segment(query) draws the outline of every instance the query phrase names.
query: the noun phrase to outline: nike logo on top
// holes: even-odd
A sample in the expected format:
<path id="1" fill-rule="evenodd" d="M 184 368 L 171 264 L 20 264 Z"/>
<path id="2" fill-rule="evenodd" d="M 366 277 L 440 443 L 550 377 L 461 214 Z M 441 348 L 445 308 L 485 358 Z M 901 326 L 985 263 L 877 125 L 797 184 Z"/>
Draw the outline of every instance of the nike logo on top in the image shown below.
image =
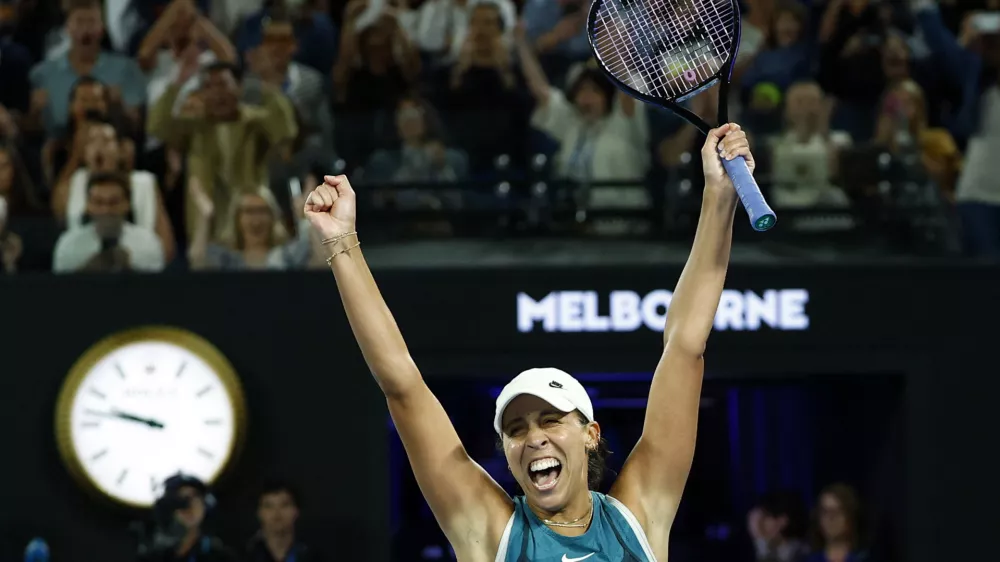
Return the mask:
<path id="1" fill-rule="evenodd" d="M 591 553 L 587 555 L 579 558 L 569 558 L 565 553 L 562 557 L 562 562 L 579 562 L 591 557 L 596 553 Z"/>

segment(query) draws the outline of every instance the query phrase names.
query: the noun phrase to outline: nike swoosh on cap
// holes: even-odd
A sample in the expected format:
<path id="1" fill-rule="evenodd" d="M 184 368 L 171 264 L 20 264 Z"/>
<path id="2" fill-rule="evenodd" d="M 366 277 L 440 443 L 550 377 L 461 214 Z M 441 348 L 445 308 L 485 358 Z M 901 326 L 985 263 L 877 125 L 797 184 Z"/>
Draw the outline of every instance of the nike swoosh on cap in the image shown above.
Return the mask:
<path id="1" fill-rule="evenodd" d="M 587 555 L 579 558 L 569 558 L 565 553 L 562 557 L 562 562 L 579 562 L 591 557 L 596 553 L 591 553 Z"/>

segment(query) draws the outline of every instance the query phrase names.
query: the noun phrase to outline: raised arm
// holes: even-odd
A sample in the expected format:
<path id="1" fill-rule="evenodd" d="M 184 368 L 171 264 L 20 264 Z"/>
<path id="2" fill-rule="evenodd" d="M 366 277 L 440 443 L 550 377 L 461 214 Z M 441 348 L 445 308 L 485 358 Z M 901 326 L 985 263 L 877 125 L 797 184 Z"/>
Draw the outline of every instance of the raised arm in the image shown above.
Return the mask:
<path id="1" fill-rule="evenodd" d="M 745 156 L 752 173 L 753 163 L 745 133 L 736 125 L 727 124 L 710 132 L 702 150 L 703 165 L 706 183 L 698 226 L 690 255 L 676 286 L 669 308 L 664 334 L 664 350 L 654 375 L 649 395 L 642 436 L 626 463 L 611 493 L 632 509 L 642 524 L 658 557 L 665 557 L 668 536 L 693 459 L 703 373 L 703 355 L 723 289 L 730 255 L 732 230 L 737 197 L 731 182 L 722 167 L 718 150 L 722 147 L 722 157 Z"/>
<path id="2" fill-rule="evenodd" d="M 307 196 L 305 214 L 324 239 L 340 239 L 328 246 L 332 257 L 330 261 L 347 317 L 370 370 L 386 397 L 390 413 L 403 443 L 418 483 L 439 524 L 460 557 L 482 558 L 483 550 L 495 550 L 504 526 L 512 511 L 510 499 L 485 471 L 469 457 L 443 407 L 427 386 L 412 359 L 400 332 L 367 266 L 355 233 L 355 195 L 346 176 L 325 176 L 325 182 Z"/>

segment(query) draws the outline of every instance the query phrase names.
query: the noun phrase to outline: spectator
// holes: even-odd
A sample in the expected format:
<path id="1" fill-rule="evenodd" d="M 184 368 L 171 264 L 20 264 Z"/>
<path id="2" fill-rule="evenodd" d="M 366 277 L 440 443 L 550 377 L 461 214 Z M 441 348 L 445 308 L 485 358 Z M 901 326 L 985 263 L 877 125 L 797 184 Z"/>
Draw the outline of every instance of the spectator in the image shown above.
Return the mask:
<path id="1" fill-rule="evenodd" d="M 492 167 L 494 156 L 510 153 L 512 148 L 518 146 L 524 137 L 523 97 L 518 87 L 520 80 L 509 50 L 503 41 L 503 18 L 497 4 L 485 2 L 474 5 L 470 15 L 468 32 L 457 62 L 447 69 L 447 93 L 442 100 L 451 120 L 450 129 L 455 132 L 457 141 L 470 153 L 472 170 L 481 173 Z"/>
<path id="2" fill-rule="evenodd" d="M 19 262 L 23 252 L 23 243 L 19 235 L 7 229 L 8 213 L 8 206 L 6 198 L 0 194 L 0 273 L 13 274 L 17 272 Z"/>
<path id="3" fill-rule="evenodd" d="M 766 495 L 748 516 L 748 531 L 754 542 L 756 562 L 802 562 L 808 554 L 808 547 L 801 539 L 801 533 L 804 523 L 802 515 L 804 510 L 796 494 L 776 492 Z"/>
<path id="4" fill-rule="evenodd" d="M 378 150 L 371 158 L 366 168 L 365 180 L 376 182 L 411 182 L 418 183 L 441 182 L 453 182 L 464 178 L 467 171 L 467 157 L 461 150 L 446 148 L 442 124 L 432 106 L 424 100 L 414 95 L 409 95 L 400 99 L 395 116 L 399 144 L 397 148 Z"/>
<path id="5" fill-rule="evenodd" d="M 882 145 L 895 155 L 912 150 L 919 154 L 924 170 L 950 200 L 954 197 L 955 184 L 962 165 L 962 157 L 952 136 L 946 129 L 928 127 L 926 101 L 922 89 L 913 81 L 907 80 L 890 89 L 883 101 L 876 130 L 876 143 Z"/>
<path id="6" fill-rule="evenodd" d="M 336 59 L 338 44 L 338 34 L 336 26 L 328 14 L 321 10 L 317 0 L 271 0 L 266 8 L 248 16 L 239 34 L 239 52 L 244 54 L 263 41 L 262 33 L 266 28 L 267 19 L 273 18 L 272 12 L 276 10 L 283 12 L 288 24 L 291 24 L 297 45 L 293 53 L 295 62 L 325 75 L 329 73 Z"/>
<path id="7" fill-rule="evenodd" d="M 543 61 L 555 58 L 563 59 L 559 65 L 546 68 L 549 75 L 563 75 L 568 69 L 570 63 L 584 61 L 591 57 L 590 44 L 586 29 L 586 20 L 588 12 L 588 4 L 582 0 L 564 0 L 555 2 L 547 0 L 526 0 L 522 14 L 526 35 Z"/>
<path id="8" fill-rule="evenodd" d="M 202 70 L 201 88 L 189 97 L 178 116 L 174 116 L 173 112 L 181 87 L 197 70 L 197 60 L 185 60 L 185 64 L 174 82 L 150 111 L 148 119 L 148 132 L 160 138 L 169 146 L 186 152 L 189 175 L 197 177 L 216 208 L 229 208 L 233 186 L 266 185 L 268 176 L 267 164 L 270 159 L 280 157 L 297 134 L 294 110 L 286 97 L 270 88 L 265 89 L 261 106 L 241 105 L 242 86 L 240 71 L 229 63 L 217 62 Z M 186 207 L 186 235 L 191 236 L 199 220 L 194 203 L 188 200 Z"/>
<path id="9" fill-rule="evenodd" d="M 566 94 L 550 85 L 526 40 L 522 36 L 518 41 L 521 66 L 536 104 L 531 122 L 533 126 L 554 138 L 560 145 L 556 160 L 556 169 L 559 177 L 585 183 L 600 182 L 633 181 L 644 177 L 650 166 L 647 145 L 649 135 L 644 106 L 631 97 L 617 91 L 593 63 L 578 69 L 569 81 Z"/>
<path id="10" fill-rule="evenodd" d="M 152 231 L 134 225 L 128 219 L 131 212 L 128 180 L 116 174 L 93 174 L 88 182 L 86 220 L 81 226 L 71 227 L 61 235 L 56 245 L 53 268 L 58 273 L 82 271 L 103 272 L 139 271 L 146 272 L 157 272 L 164 268 L 163 244 Z"/>
<path id="11" fill-rule="evenodd" d="M 758 51 L 743 73 L 741 79 L 744 107 L 748 107 L 747 119 L 751 119 L 758 125 L 753 129 L 760 134 L 777 113 L 786 90 L 795 82 L 809 78 L 812 72 L 812 50 L 806 38 L 807 23 L 805 8 L 790 0 L 775 9 L 765 48 Z"/>
<path id="12" fill-rule="evenodd" d="M 196 478 L 178 473 L 164 481 L 164 494 L 155 502 L 153 511 L 161 537 L 155 546 L 139 555 L 139 562 L 235 562 L 238 557 L 218 539 L 207 534 L 204 528 L 207 517 L 214 505 L 215 500 L 204 483 Z"/>
<path id="13" fill-rule="evenodd" d="M 44 212 L 39 196 L 15 145 L 11 143 L 0 143 L 0 195 L 6 199 L 6 209 L 8 217 L 15 218 L 36 216 Z"/>
<path id="14" fill-rule="evenodd" d="M 977 13 L 970 13 L 963 22 L 961 33 L 957 39 L 944 25 L 934 3 L 917 0 L 914 4 L 920 28 L 929 47 L 943 62 L 941 68 L 954 83 L 961 85 L 961 101 L 951 128 L 961 141 L 968 141 L 965 164 L 957 184 L 956 195 L 966 251 L 970 254 L 1000 259 L 1000 188 L 995 179 L 1000 167 L 996 155 L 1000 142 L 1000 88 L 997 77 L 1000 72 L 1000 34 L 977 26 Z"/>
<path id="15" fill-rule="evenodd" d="M 270 16 L 260 24 L 265 28 L 259 34 L 261 43 L 247 53 L 250 70 L 246 98 L 255 101 L 261 95 L 260 90 L 264 85 L 282 91 L 296 109 L 299 126 L 299 138 L 296 152 L 305 155 L 310 155 L 324 170 L 332 167 L 334 149 L 333 132 L 333 121 L 325 86 L 327 79 L 316 70 L 293 59 L 299 44 L 292 21 L 282 9 L 275 8 L 269 12 Z"/>
<path id="16" fill-rule="evenodd" d="M 104 84 L 92 77 L 86 76 L 77 80 L 70 93 L 70 113 L 68 125 L 65 131 L 58 136 L 47 140 L 42 150 L 42 170 L 46 181 L 51 185 L 57 184 L 62 175 L 71 173 L 81 165 L 89 127 L 96 122 L 110 121 L 120 126 L 123 120 L 118 105 L 111 100 L 109 91 Z"/>
<path id="17" fill-rule="evenodd" d="M 517 8 L 511 0 L 424 0 L 416 10 L 409 10 L 410 0 L 404 0 L 402 15 L 417 47 L 431 59 L 435 65 L 446 65 L 456 62 L 461 56 L 462 46 L 466 43 L 473 12 L 480 4 L 489 4 L 500 14 L 501 28 L 506 31 L 505 44 L 509 47 L 510 43 L 509 30 L 513 29 L 517 21 Z"/>
<path id="18" fill-rule="evenodd" d="M 8 36 L 17 23 L 16 6 L 4 2 L 0 7 L 0 84 L 4 84 L 0 91 L 0 137 L 13 138 L 17 136 L 17 127 L 21 117 L 27 115 L 30 107 L 30 84 L 29 75 L 32 64 L 32 56 L 27 49 Z"/>
<path id="19" fill-rule="evenodd" d="M 340 50 L 333 69 L 334 99 L 347 110 L 370 112 L 394 107 L 399 95 L 415 82 L 420 72 L 420 61 L 418 52 L 411 44 L 395 13 L 383 13 L 373 23 L 362 29 L 358 29 L 358 20 L 366 6 L 365 0 L 352 0 L 345 8 Z"/>
<path id="20" fill-rule="evenodd" d="M 27 50 L 29 63 L 42 60 L 45 56 L 45 45 L 48 32 L 62 20 L 61 3 L 51 2 L 44 2 L 12 1 L 8 0 L 0 3 L 0 41 L 7 43 L 15 43 Z M 30 94 L 30 87 L 23 91 L 24 96 Z"/>
<path id="21" fill-rule="evenodd" d="M 395 15 L 384 14 L 363 30 L 358 28 L 358 21 L 367 4 L 362 0 L 352 0 L 344 9 L 340 49 L 333 70 L 334 97 L 338 122 L 337 147 L 350 166 L 365 161 L 377 146 L 377 139 L 382 137 L 379 124 L 395 110 L 400 95 L 416 83 L 421 67 L 419 53 L 411 44 Z"/>
<path id="22" fill-rule="evenodd" d="M 30 75 L 32 87 L 31 112 L 35 122 L 41 117 L 48 137 L 56 137 L 65 131 L 69 121 L 71 96 L 74 86 L 81 77 L 91 76 L 109 87 L 110 98 L 123 104 L 126 116 L 133 125 L 139 123 L 139 111 L 146 97 L 145 79 L 137 63 L 130 58 L 102 50 L 101 42 L 104 32 L 100 0 L 67 0 L 66 28 L 70 38 L 70 47 L 67 53 L 40 63 L 33 68 Z"/>
<path id="23" fill-rule="evenodd" d="M 297 539 L 295 526 L 299 516 L 299 503 L 296 495 L 288 485 L 280 482 L 267 483 L 259 497 L 257 513 L 260 529 L 250 542 L 247 551 L 247 562 L 313 562 L 318 559 L 311 549 Z"/>
<path id="24" fill-rule="evenodd" d="M 231 209 L 221 230 L 223 234 L 214 242 L 210 235 L 215 212 L 214 203 L 201 187 L 197 178 L 190 178 L 189 183 L 189 198 L 197 208 L 198 220 L 188 253 L 191 268 L 197 270 L 213 269 L 218 270 L 289 269 L 304 267 L 309 260 L 313 241 L 312 230 L 307 221 L 300 217 L 297 238 L 289 241 L 287 232 L 280 218 L 280 208 L 269 190 L 263 188 L 253 192 L 243 192 L 232 198 Z M 292 204 L 301 209 L 303 202 L 297 201 Z"/>
<path id="25" fill-rule="evenodd" d="M 236 62 L 236 51 L 226 36 L 215 27 L 208 18 L 199 14 L 193 0 L 172 0 L 143 39 L 137 55 L 138 64 L 147 74 L 148 81 L 147 94 L 147 105 L 152 107 L 176 79 L 185 58 L 196 58 L 202 67 L 217 61 Z M 148 138 L 146 150 L 154 150 L 162 144 L 158 139 Z M 184 93 L 188 93 L 197 87 L 195 80 L 190 80 L 183 87 Z"/>
<path id="26" fill-rule="evenodd" d="M 867 559 L 867 555 L 861 548 L 859 533 L 860 503 L 856 492 L 848 485 L 839 483 L 828 486 L 821 492 L 810 532 L 814 552 L 807 558 L 806 562 L 861 562 Z"/>
<path id="27" fill-rule="evenodd" d="M 851 138 L 846 132 L 830 131 L 830 115 L 834 101 L 825 96 L 818 84 L 811 82 L 800 82 L 789 88 L 786 97 L 784 130 L 770 142 L 770 164 L 773 186 L 770 197 L 776 206 L 794 208 L 804 208 L 816 206 L 847 206 L 849 202 L 847 196 L 829 181 L 837 175 L 839 150 L 851 145 Z"/>
<path id="28" fill-rule="evenodd" d="M 154 232 L 163 244 L 163 252 L 167 262 L 171 261 L 175 254 L 174 235 L 155 176 L 149 172 L 128 169 L 121 135 L 110 122 L 92 124 L 88 129 L 82 167 L 60 181 L 52 192 L 53 206 L 58 220 L 63 221 L 71 228 L 81 226 L 86 212 L 87 187 L 91 174 L 120 174 L 128 179 L 130 188 L 130 206 L 134 223 L 138 226 Z"/>
<path id="29" fill-rule="evenodd" d="M 7 270 L 12 273 L 14 266 L 19 271 L 50 271 L 52 261 L 52 248 L 58 233 L 47 216 L 46 210 L 24 163 L 15 145 L 0 143 L 0 198 L 4 199 L 6 228 L 0 228 L 0 237 L 7 236 L 7 257 L 13 260 Z"/>

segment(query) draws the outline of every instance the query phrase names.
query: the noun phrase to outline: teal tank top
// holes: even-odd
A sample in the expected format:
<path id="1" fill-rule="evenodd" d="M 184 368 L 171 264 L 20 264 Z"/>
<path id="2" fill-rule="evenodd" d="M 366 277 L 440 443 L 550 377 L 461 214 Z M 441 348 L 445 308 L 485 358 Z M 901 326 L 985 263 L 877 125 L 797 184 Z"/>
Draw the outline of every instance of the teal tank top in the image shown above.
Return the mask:
<path id="1" fill-rule="evenodd" d="M 596 492 L 592 492 L 594 511 L 591 524 L 586 533 L 580 536 L 570 537 L 559 535 L 546 526 L 527 506 L 523 496 L 514 498 L 515 508 L 502 537 L 495 562 L 656 562 L 646 536 L 634 515 L 627 507 L 616 499 Z"/>

